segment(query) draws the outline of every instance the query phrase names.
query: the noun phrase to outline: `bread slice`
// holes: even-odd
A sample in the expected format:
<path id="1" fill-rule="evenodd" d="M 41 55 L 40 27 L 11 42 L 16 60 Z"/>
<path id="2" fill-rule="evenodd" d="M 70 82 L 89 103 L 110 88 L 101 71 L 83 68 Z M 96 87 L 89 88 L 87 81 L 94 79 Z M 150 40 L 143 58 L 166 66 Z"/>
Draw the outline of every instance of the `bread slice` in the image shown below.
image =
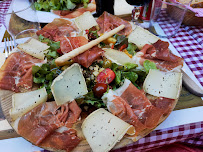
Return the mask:
<path id="1" fill-rule="evenodd" d="M 193 0 L 191 4 L 191 7 L 196 8 L 203 8 L 203 0 Z"/>
<path id="2" fill-rule="evenodd" d="M 203 8 L 203 0 L 192 0 L 191 5 L 189 5 L 193 8 Z M 191 0 L 177 0 L 177 2 L 179 2 L 183 4 L 189 3 Z"/>

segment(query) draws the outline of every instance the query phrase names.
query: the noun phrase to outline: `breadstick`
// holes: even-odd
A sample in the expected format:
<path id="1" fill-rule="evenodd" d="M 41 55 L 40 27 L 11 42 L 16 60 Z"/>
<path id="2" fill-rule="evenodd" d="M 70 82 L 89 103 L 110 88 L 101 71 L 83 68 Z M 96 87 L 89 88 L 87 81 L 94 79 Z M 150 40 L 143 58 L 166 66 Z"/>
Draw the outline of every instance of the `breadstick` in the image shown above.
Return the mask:
<path id="1" fill-rule="evenodd" d="M 108 32 L 96 39 L 92 41 L 91 41 L 87 44 L 75 49 L 70 52 L 63 55 L 55 60 L 56 65 L 60 66 L 65 64 L 63 63 L 65 62 L 70 59 L 71 59 L 76 56 L 82 53 L 96 45 L 108 38 L 112 36 L 120 31 L 125 28 L 125 25 L 120 25 L 120 26 Z"/>

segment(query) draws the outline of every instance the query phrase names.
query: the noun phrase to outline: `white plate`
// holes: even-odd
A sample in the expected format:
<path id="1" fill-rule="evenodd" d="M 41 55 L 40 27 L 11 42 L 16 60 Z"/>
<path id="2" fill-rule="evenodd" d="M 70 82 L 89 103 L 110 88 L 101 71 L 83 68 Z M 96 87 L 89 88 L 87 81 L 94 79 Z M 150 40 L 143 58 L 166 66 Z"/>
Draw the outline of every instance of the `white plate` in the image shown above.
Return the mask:
<path id="1" fill-rule="evenodd" d="M 22 8 L 28 8 L 24 11 L 17 13 L 15 14 L 22 18 L 29 21 L 34 22 L 36 22 L 37 19 L 40 23 L 48 23 L 52 22 L 55 18 L 59 18 L 61 17 L 50 12 L 40 11 L 36 11 L 36 12 L 30 8 L 27 7 L 29 7 L 29 1 L 19 0 L 14 0 L 12 5 L 13 7 L 13 11 L 16 12 L 20 10 Z M 31 17 L 36 14 L 37 18 L 35 17 Z M 20 6 L 22 7 L 19 7 Z"/>
<path id="2" fill-rule="evenodd" d="M 132 10 L 134 7 L 128 4 L 127 3 L 125 0 L 116 0 L 114 6 L 115 15 L 130 14 L 131 14 Z M 40 11 L 36 11 L 36 14 L 39 22 L 42 23 L 48 23 L 52 22 L 55 18 L 59 18 L 61 17 L 51 12 Z M 13 5 L 13 9 L 15 12 L 19 10 L 19 9 L 23 7 L 24 8 L 28 7 L 30 5 L 28 1 L 20 0 L 14 0 Z M 29 9 L 26 13 L 17 13 L 18 16 L 26 20 L 34 22 L 35 21 L 37 21 L 29 16 L 33 16 L 31 15 L 35 13 L 33 10 Z M 96 12 L 91 13 L 93 14 Z M 70 18 L 69 20 L 71 20 Z M 19 7 L 20 6 L 22 7 Z M 120 7 L 121 6 L 123 7 Z"/>

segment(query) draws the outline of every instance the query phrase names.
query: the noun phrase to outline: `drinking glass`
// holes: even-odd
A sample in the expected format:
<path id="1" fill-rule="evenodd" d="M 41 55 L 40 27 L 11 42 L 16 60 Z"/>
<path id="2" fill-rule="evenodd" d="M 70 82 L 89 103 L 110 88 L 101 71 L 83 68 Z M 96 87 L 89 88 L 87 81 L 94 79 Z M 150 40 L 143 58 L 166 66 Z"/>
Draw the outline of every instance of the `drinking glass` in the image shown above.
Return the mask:
<path id="1" fill-rule="evenodd" d="M 148 2 L 149 4 L 151 0 L 126 0 L 127 3 L 135 7 L 134 8 L 132 11 L 132 22 L 137 25 L 140 25 L 138 19 L 140 15 L 140 10 L 141 12 L 140 7 L 148 4 Z"/>
<path id="2" fill-rule="evenodd" d="M 175 36 L 175 35 L 178 31 L 184 18 L 185 13 L 187 9 L 186 6 L 189 5 L 190 5 L 191 1 L 185 0 L 181 0 L 181 3 L 180 3 L 175 0 L 154 0 L 152 6 L 152 10 L 151 14 L 150 19 L 149 31 L 158 36 L 164 38 L 169 38 Z"/>
<path id="3" fill-rule="evenodd" d="M 8 4 L 9 1 L 10 1 L 10 6 L 7 12 L 3 11 L 0 11 L 0 20 L 3 20 L 3 23 L 6 28 L 8 32 L 14 39 L 16 44 L 22 43 L 26 41 L 30 38 L 36 36 L 36 31 L 40 29 L 40 25 L 37 18 L 36 11 L 34 5 L 34 0 L 3 0 L 4 1 L 0 1 L 0 2 L 3 6 L 3 3 Z"/>

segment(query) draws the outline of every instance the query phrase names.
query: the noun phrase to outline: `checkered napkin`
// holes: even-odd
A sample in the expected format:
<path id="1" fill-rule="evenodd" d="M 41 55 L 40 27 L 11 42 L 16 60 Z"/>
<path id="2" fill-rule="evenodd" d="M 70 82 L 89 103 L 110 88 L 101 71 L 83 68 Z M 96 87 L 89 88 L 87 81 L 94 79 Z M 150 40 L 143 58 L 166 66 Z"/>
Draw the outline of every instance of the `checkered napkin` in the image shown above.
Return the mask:
<path id="1" fill-rule="evenodd" d="M 178 32 L 173 38 L 169 38 L 169 40 L 179 53 L 184 60 L 185 62 L 203 87 L 203 27 L 199 27 L 187 26 L 184 25 L 183 27 L 182 25 Z M 159 22 L 158 22 L 160 26 L 166 34 L 170 35 L 174 32 L 174 28 L 172 24 L 166 24 L 169 22 L 165 19 L 167 18 L 167 14 L 163 12 L 162 12 L 160 16 L 161 20 L 160 18 Z"/>
<path id="2" fill-rule="evenodd" d="M 160 130 L 156 130 L 152 132 L 144 138 L 143 138 L 136 142 L 125 147 L 115 150 L 111 151 L 114 152 L 142 152 L 159 147 L 170 144 L 176 142 L 183 142 L 190 143 L 198 145 L 203 145 L 203 137 L 199 138 L 196 138 L 197 141 L 195 141 L 195 138 L 191 139 L 187 139 L 190 138 L 195 137 L 199 135 L 203 134 L 203 122 L 196 122 L 198 123 L 193 123 L 165 129 Z"/>
<path id="3" fill-rule="evenodd" d="M 11 1 L 12 0 L 9 0 L 1 2 L 0 3 L 0 15 L 3 15 L 1 13 L 6 13 L 10 5 Z M 3 25 L 3 20 L 2 19 L 4 18 L 0 17 L 0 28 L 2 23 Z"/>
<path id="4" fill-rule="evenodd" d="M 203 134 L 203 122 L 196 122 L 198 123 L 194 123 L 183 125 L 178 126 L 160 130 L 155 130 L 145 137 L 132 144 L 130 144 L 122 148 L 114 150 L 111 151 L 114 152 L 143 152 L 166 145 L 171 144 L 177 142 L 181 142 L 193 144 L 201 146 L 203 145 L 203 136 L 197 137 L 198 136 L 202 134 Z M 40 151 L 43 152 L 50 152 L 46 150 L 45 150 Z"/>

